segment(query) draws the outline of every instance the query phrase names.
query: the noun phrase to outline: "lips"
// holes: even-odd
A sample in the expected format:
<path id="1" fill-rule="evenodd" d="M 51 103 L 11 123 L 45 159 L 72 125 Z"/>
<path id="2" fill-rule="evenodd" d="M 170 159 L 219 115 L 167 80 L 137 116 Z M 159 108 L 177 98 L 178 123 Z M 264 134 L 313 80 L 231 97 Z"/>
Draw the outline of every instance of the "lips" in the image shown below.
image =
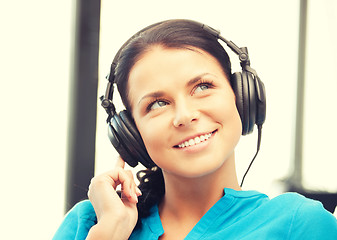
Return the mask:
<path id="1" fill-rule="evenodd" d="M 186 140 L 179 144 L 174 146 L 176 148 L 183 148 L 196 145 L 202 142 L 204 142 L 208 140 L 212 135 L 215 131 L 208 133 L 199 135 L 199 136 L 194 137 Z"/>

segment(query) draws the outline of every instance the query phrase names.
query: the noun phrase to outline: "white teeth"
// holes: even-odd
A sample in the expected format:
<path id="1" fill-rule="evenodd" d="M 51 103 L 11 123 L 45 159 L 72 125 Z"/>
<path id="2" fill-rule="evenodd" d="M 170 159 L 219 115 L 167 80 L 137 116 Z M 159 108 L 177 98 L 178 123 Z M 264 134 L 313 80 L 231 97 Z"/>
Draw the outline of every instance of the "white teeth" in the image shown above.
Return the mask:
<path id="1" fill-rule="evenodd" d="M 184 142 L 184 143 L 178 145 L 179 148 L 182 148 L 195 145 L 207 140 L 211 137 L 212 133 L 207 133 L 209 134 L 205 134 L 194 138 Z"/>
<path id="2" fill-rule="evenodd" d="M 196 137 L 195 140 L 195 144 L 197 144 L 201 142 L 199 137 Z"/>

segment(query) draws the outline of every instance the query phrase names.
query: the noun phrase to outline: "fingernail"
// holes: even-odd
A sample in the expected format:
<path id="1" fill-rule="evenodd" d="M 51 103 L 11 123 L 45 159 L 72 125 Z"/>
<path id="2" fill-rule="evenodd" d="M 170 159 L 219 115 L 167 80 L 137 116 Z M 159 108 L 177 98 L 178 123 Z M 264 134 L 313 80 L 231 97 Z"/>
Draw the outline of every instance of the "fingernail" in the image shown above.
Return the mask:
<path id="1" fill-rule="evenodd" d="M 138 202 L 138 197 L 135 193 L 134 196 L 134 198 L 136 202 L 137 204 Z"/>
<path id="2" fill-rule="evenodd" d="M 137 196 L 141 196 L 142 194 L 141 190 L 137 187 L 136 188 L 136 192 Z"/>

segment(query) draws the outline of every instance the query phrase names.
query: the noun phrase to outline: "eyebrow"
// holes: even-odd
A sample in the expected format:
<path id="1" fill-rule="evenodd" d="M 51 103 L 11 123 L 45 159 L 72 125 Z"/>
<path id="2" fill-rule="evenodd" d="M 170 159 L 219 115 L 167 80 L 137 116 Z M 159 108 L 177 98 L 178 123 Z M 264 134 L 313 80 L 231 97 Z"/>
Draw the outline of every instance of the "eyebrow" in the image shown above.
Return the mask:
<path id="1" fill-rule="evenodd" d="M 193 78 L 186 83 L 187 88 L 188 87 L 193 85 L 199 81 L 206 75 L 210 75 L 215 76 L 212 74 L 208 73 L 204 73 L 202 74 L 201 74 Z"/>
<path id="2" fill-rule="evenodd" d="M 147 94 L 142 97 L 138 103 L 139 105 L 140 103 L 140 102 L 147 98 L 159 98 L 165 95 L 165 92 L 163 91 L 156 91 Z M 203 73 L 191 79 L 186 83 L 186 87 L 189 87 L 193 85 L 199 81 L 206 75 L 210 75 L 214 76 L 213 74 L 207 73 Z"/>

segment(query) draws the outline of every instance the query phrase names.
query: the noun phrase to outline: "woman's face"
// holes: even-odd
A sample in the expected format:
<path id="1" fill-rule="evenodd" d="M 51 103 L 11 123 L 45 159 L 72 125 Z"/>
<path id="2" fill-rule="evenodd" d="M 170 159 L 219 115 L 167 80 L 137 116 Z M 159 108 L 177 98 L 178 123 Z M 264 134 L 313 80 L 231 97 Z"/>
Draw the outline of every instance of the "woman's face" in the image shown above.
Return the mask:
<path id="1" fill-rule="evenodd" d="M 143 54 L 130 71 L 128 86 L 132 113 L 137 127 L 142 137 L 148 152 L 152 159 L 164 172 L 186 177 L 197 177 L 206 175 L 220 168 L 228 158 L 234 158 L 234 149 L 238 142 L 242 131 L 240 118 L 235 105 L 235 97 L 229 83 L 216 59 L 204 51 L 196 48 L 186 49 L 175 49 L 155 46 Z"/>

